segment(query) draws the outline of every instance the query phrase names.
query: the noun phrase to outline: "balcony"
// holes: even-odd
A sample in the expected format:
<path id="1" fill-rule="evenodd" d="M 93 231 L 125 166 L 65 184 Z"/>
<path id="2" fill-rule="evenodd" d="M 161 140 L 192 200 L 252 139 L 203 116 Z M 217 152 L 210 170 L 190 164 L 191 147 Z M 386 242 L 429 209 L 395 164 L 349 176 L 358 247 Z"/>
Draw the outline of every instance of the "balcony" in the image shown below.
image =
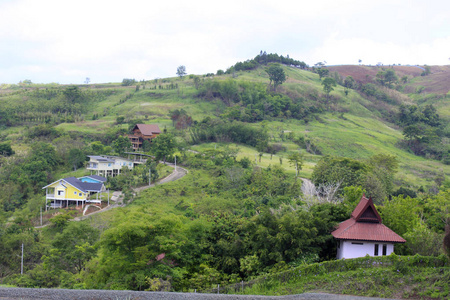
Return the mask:
<path id="1" fill-rule="evenodd" d="M 98 168 L 98 164 L 96 163 L 88 163 L 86 167 L 86 169 L 91 170 L 97 170 Z"/>

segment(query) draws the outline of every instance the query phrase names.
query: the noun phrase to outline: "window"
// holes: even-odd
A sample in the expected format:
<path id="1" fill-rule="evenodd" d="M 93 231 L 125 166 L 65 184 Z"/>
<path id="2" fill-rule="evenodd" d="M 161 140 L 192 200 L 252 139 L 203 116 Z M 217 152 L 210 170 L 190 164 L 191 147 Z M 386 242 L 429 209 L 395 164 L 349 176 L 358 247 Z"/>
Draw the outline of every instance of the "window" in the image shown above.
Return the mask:
<path id="1" fill-rule="evenodd" d="M 387 253 L 387 245 L 385 244 L 383 244 L 382 253 L 382 254 L 384 257 Z"/>
<path id="2" fill-rule="evenodd" d="M 363 243 L 359 242 L 352 242 L 352 244 L 357 245 L 365 245 Z"/>
<path id="3" fill-rule="evenodd" d="M 379 250 L 379 244 L 375 244 L 374 251 L 374 256 L 378 256 Z"/>
<path id="4" fill-rule="evenodd" d="M 79 193 L 80 198 L 82 195 L 82 193 Z"/>
<path id="5" fill-rule="evenodd" d="M 64 191 L 60 190 L 58 190 L 58 196 L 60 196 L 64 195 Z"/>
<path id="6" fill-rule="evenodd" d="M 74 195 L 78 194 L 76 193 L 78 192 L 74 191 Z"/>

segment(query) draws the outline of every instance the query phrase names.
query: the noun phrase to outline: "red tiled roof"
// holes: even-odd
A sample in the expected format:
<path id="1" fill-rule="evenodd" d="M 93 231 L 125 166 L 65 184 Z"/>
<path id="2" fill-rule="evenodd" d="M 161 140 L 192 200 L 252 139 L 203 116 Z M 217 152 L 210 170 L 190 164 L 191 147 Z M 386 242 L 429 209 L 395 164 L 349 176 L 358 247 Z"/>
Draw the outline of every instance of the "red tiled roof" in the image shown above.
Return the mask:
<path id="1" fill-rule="evenodd" d="M 402 243 L 406 242 L 404 239 L 386 226 L 380 223 L 361 222 L 357 222 L 355 219 L 351 218 L 339 224 L 339 226 L 336 230 L 331 233 L 336 239 L 351 240 L 376 241 L 385 242 Z"/>
<path id="2" fill-rule="evenodd" d="M 134 127 L 136 128 L 137 127 L 143 135 L 152 135 L 156 133 L 159 134 L 161 133 L 161 130 L 160 130 L 158 125 L 154 124 L 138 124 Z"/>
<path id="3" fill-rule="evenodd" d="M 374 241 L 385 242 L 402 243 L 406 242 L 403 238 L 387 227 L 382 224 L 381 218 L 371 200 L 363 196 L 357 206 L 351 214 L 351 218 L 339 224 L 338 228 L 331 233 L 336 239 L 353 240 Z"/>

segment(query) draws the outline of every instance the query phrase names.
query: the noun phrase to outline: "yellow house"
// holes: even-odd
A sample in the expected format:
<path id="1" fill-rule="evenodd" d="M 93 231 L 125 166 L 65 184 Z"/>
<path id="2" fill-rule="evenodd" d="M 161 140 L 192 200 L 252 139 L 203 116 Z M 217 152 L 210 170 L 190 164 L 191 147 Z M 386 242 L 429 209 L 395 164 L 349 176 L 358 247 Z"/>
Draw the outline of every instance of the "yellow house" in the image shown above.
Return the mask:
<path id="1" fill-rule="evenodd" d="M 66 207 L 70 204 L 82 205 L 83 208 L 86 203 L 102 203 L 98 198 L 99 193 L 106 191 L 103 182 L 84 182 L 74 177 L 70 177 L 58 180 L 42 188 L 46 190 L 46 208 L 59 208 Z M 49 206 L 47 204 L 50 200 Z"/>

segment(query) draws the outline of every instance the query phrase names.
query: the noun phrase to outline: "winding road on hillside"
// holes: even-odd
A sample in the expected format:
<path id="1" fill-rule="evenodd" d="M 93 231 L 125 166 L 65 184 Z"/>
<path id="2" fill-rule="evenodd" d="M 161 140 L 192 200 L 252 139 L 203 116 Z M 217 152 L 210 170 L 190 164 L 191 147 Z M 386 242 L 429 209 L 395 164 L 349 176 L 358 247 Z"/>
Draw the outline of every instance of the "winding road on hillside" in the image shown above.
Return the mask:
<path id="1" fill-rule="evenodd" d="M 188 173 L 188 170 L 175 165 L 171 163 L 167 163 L 165 164 L 174 168 L 173 172 L 164 178 L 153 184 L 139 187 L 132 189 L 135 195 L 140 192 L 147 189 L 154 187 L 155 185 L 159 185 L 178 180 L 183 177 Z M 103 209 L 94 212 L 84 216 L 74 218 L 73 221 L 80 221 L 90 217 L 95 214 L 101 213 L 116 207 L 122 207 L 126 205 L 123 202 L 123 196 L 121 192 L 114 192 L 112 197 L 116 197 L 114 204 L 110 205 Z"/>
<path id="2" fill-rule="evenodd" d="M 133 189 L 134 195 L 142 191 L 155 186 L 156 185 L 164 184 L 170 182 L 178 180 L 183 177 L 188 173 L 187 169 L 177 166 L 171 163 L 167 163 L 165 164 L 174 168 L 173 172 L 164 178 L 163 178 L 156 183 L 149 185 L 139 187 Z M 117 207 L 122 207 L 126 205 L 123 202 L 123 196 L 121 192 L 117 191 L 113 193 L 112 198 L 115 203 L 110 205 L 102 209 L 80 217 L 76 217 L 71 221 L 79 221 L 84 220 L 96 214 L 104 212 Z M 37 226 L 34 228 L 42 228 L 47 226 L 50 224 L 46 224 L 41 226 Z"/>

